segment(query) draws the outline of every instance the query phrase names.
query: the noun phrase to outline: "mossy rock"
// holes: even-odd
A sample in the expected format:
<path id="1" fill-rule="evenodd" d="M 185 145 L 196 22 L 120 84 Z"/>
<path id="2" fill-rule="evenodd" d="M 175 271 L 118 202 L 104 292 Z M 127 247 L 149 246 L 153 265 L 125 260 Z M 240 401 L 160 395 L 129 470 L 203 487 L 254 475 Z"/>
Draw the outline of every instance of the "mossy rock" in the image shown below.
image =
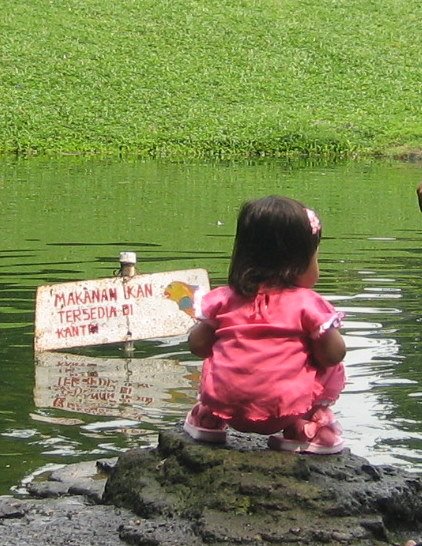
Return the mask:
<path id="1" fill-rule="evenodd" d="M 134 544 L 147 544 L 142 537 L 147 527 L 149 540 L 158 545 L 172 544 L 168 527 L 178 522 L 178 534 L 185 528 L 187 544 L 354 544 L 358 545 L 395 544 L 395 538 L 407 529 L 412 535 L 422 524 L 422 478 L 407 473 L 391 466 L 375 466 L 345 450 L 342 454 L 327 456 L 300 455 L 268 450 L 264 437 L 230 432 L 227 444 L 223 446 L 208 445 L 192 441 L 179 429 L 161 432 L 157 448 L 130 450 L 121 456 L 105 487 L 104 502 L 131 509 L 142 518 L 148 521 L 148 526 L 138 525 L 137 529 L 122 530 L 122 539 L 131 536 L 130 542 Z"/>

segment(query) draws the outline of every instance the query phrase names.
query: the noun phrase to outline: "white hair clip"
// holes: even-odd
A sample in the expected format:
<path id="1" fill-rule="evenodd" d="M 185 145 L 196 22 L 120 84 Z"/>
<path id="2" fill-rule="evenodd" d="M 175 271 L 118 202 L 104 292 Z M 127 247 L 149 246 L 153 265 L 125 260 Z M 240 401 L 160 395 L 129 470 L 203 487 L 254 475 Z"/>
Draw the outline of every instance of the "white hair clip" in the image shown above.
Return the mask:
<path id="1" fill-rule="evenodd" d="M 315 212 L 313 210 L 306 208 L 305 210 L 308 216 L 309 221 L 311 228 L 312 234 L 317 234 L 321 229 L 321 224 L 319 219 Z"/>

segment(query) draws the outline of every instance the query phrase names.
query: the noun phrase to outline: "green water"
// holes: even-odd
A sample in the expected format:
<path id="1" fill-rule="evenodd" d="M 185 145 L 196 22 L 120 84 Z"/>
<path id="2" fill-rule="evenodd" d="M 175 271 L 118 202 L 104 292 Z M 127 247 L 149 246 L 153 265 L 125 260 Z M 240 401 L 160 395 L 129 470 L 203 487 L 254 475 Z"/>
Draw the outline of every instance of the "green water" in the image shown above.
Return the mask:
<path id="1" fill-rule="evenodd" d="M 349 382 L 336 410 L 351 450 L 377 463 L 392 463 L 416 470 L 422 469 L 422 391 L 420 346 L 422 281 L 420 276 L 422 216 L 417 207 L 415 187 L 420 177 L 420 165 L 376 162 L 329 165 L 290 164 L 276 161 L 247 163 L 169 163 L 69 158 L 54 160 L 34 159 L 16 161 L 9 159 L 0 161 L 1 234 L 0 259 L 0 344 L 2 372 L 0 378 L 0 495 L 36 470 L 47 465 L 113 456 L 130 446 L 154 444 L 159 430 L 179 421 L 194 400 L 201 363 L 188 353 L 184 337 L 136 343 L 132 360 L 128 360 L 119 345 L 79 349 L 67 367 L 60 362 L 44 363 L 34 359 L 33 347 L 35 291 L 39 285 L 111 276 L 118 267 L 119 252 L 126 250 L 137 252 L 141 273 L 200 267 L 208 269 L 213 286 L 225 281 L 238 207 L 246 199 L 276 192 L 298 198 L 321 213 L 324 237 L 320 250 L 321 276 L 318 289 L 347 313 L 344 330 L 349 351 L 346 360 Z M 63 404 L 54 408 L 51 402 L 60 383 Z M 77 423 L 48 422 L 48 418 L 79 419 Z M 114 380 L 114 399 L 103 387 Z M 116 419 L 123 419 L 119 426 L 101 427 Z M 96 376 L 96 383 L 85 379 Z"/>

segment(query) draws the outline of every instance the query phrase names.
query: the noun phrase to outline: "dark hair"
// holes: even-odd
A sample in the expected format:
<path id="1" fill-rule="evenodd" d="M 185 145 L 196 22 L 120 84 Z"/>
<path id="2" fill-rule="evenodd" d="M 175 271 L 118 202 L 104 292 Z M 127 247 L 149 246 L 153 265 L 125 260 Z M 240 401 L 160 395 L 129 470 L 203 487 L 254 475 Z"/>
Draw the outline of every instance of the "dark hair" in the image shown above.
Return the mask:
<path id="1" fill-rule="evenodd" d="M 240 210 L 237 222 L 237 227 L 229 273 L 229 284 L 238 294 L 248 297 L 253 297 L 257 293 L 260 286 L 264 284 L 268 287 L 281 287 L 292 286 L 299 275 L 305 272 L 320 242 L 321 230 L 312 228 L 305 206 L 300 202 L 286 197 L 276 196 L 269 196 L 257 200 L 246 202 Z"/>

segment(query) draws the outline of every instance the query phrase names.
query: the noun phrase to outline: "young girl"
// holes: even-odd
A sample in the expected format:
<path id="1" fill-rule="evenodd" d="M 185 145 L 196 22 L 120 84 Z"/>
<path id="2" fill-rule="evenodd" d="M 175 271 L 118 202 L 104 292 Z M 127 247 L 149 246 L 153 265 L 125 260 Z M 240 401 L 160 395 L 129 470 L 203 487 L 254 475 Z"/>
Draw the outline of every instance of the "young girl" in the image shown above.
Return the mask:
<path id="1" fill-rule="evenodd" d="M 212 442 L 225 442 L 228 425 L 239 431 L 269 435 L 269 447 L 273 449 L 326 454 L 341 452 L 344 444 L 335 418 L 328 406 L 334 403 L 344 386 L 345 376 L 342 361 L 345 355 L 345 344 L 339 330 L 341 315 L 322 297 L 311 289 L 319 278 L 318 249 L 321 236 L 321 224 L 315 213 L 299 202 L 285 197 L 270 196 L 245 203 L 239 214 L 233 253 L 229 273 L 229 284 L 208 292 L 197 305 L 197 316 L 200 320 L 192 329 L 188 339 L 191 352 L 204 359 L 198 402 L 188 414 L 184 424 L 184 430 L 195 439 Z"/>

